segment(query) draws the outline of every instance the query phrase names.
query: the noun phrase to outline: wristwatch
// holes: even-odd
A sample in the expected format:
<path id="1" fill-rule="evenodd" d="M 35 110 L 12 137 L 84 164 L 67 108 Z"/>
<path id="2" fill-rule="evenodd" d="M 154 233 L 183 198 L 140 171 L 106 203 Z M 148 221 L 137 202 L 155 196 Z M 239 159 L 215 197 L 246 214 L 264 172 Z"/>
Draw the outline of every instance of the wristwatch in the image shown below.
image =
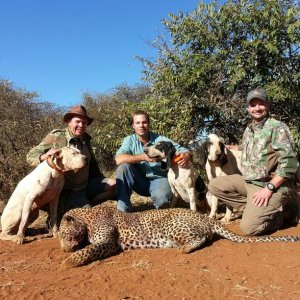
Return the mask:
<path id="1" fill-rule="evenodd" d="M 270 191 L 274 192 L 276 189 L 277 188 L 273 185 L 275 184 L 273 184 L 269 182 L 269 184 L 268 182 L 266 186 Z"/>

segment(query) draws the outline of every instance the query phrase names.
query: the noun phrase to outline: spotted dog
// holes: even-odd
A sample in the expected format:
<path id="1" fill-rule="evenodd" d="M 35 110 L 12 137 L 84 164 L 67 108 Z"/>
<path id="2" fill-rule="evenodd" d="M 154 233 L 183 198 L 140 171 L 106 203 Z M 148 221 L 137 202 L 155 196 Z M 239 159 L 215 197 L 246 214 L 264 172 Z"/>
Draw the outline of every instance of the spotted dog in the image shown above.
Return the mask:
<path id="1" fill-rule="evenodd" d="M 168 179 L 173 195 L 173 200 L 171 206 L 174 207 L 176 203 L 179 198 L 190 204 L 190 208 L 196 211 L 196 205 L 199 195 L 204 194 L 206 190 L 205 184 L 200 176 L 196 172 L 191 161 L 188 162 L 187 166 L 183 167 L 179 167 L 174 161 L 174 157 L 176 156 L 176 150 L 174 146 L 171 142 L 166 141 L 162 141 L 151 146 L 145 147 L 144 151 L 148 157 L 156 159 L 162 161 L 161 169 L 168 171 Z"/>
<path id="2" fill-rule="evenodd" d="M 234 150 L 230 150 L 225 148 L 225 144 L 223 139 L 215 134 L 210 134 L 206 140 L 202 144 L 199 149 L 200 155 L 200 160 L 199 162 L 202 167 L 205 168 L 207 175 L 209 181 L 214 178 L 221 176 L 236 174 L 241 174 L 240 169 L 240 165 L 241 151 Z M 209 216 L 210 217 L 215 219 L 217 211 L 218 205 L 218 198 L 209 192 L 207 192 L 206 196 L 208 204 L 210 205 L 211 209 Z M 233 210 L 231 206 L 226 206 L 226 211 L 225 215 L 221 221 L 224 223 L 228 223 L 230 222 Z"/>

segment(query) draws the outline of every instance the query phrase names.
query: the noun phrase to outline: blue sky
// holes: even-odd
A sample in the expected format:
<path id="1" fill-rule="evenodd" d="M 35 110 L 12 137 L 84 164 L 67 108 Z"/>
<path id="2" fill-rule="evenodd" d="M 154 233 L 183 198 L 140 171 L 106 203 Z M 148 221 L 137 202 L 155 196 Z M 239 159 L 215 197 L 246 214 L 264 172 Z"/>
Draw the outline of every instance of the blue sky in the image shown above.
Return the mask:
<path id="1" fill-rule="evenodd" d="M 142 83 L 142 64 L 134 58 L 136 55 L 148 58 L 156 57 L 156 50 L 148 45 L 163 31 L 162 19 L 167 17 L 169 13 L 178 14 L 179 11 L 190 12 L 196 8 L 199 1 L 193 0 L 97 0 L 1 0 L 0 5 L 0 78 L 9 80 L 14 83 L 16 87 L 38 92 L 40 101 L 46 101 L 65 106 L 81 103 L 82 92 L 108 92 L 118 85 L 126 83 L 131 86 L 137 83 Z"/>

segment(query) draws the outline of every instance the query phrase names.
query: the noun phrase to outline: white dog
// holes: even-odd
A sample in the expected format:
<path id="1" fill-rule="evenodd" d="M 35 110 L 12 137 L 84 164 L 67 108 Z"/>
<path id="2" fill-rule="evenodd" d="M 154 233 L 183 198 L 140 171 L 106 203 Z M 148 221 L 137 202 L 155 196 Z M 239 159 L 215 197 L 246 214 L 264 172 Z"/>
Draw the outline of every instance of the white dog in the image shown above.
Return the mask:
<path id="1" fill-rule="evenodd" d="M 198 199 L 198 195 L 204 194 L 206 190 L 205 184 L 201 177 L 197 175 L 194 169 L 191 160 L 186 167 L 178 167 L 177 163 L 174 163 L 174 159 L 176 156 L 176 150 L 172 143 L 167 141 L 162 141 L 152 146 L 145 147 L 144 151 L 149 157 L 158 159 L 162 162 L 161 169 L 168 171 L 168 180 L 174 197 L 170 207 L 175 207 L 177 200 L 181 197 L 181 199 L 190 204 L 190 208 L 196 212 L 196 204 Z"/>
<path id="2" fill-rule="evenodd" d="M 226 149 L 223 138 L 221 138 L 214 134 L 210 134 L 205 142 L 201 145 L 200 150 L 200 165 L 206 169 L 207 176 L 209 181 L 216 177 L 229 175 L 236 174 L 241 174 L 240 167 L 241 151 Z M 207 201 L 211 208 L 210 212 L 209 217 L 213 218 L 216 217 L 216 214 L 218 206 L 218 199 L 213 195 L 209 192 L 206 193 Z M 226 212 L 224 217 L 221 221 L 224 223 L 229 223 L 231 219 L 233 209 L 230 206 L 226 206 Z"/>
<path id="3" fill-rule="evenodd" d="M 39 208 L 49 203 L 51 228 L 54 236 L 56 236 L 58 231 L 57 224 L 57 209 L 59 197 L 64 184 L 64 173 L 70 171 L 76 171 L 87 165 L 87 157 L 81 154 L 76 148 L 65 147 L 58 151 L 51 157 L 39 164 L 34 170 L 21 180 L 12 194 L 3 212 L 1 219 L 2 231 L 0 235 L 0 239 L 7 240 L 12 240 L 18 244 L 23 244 L 25 231 L 30 222 L 30 214 L 33 203 Z"/>

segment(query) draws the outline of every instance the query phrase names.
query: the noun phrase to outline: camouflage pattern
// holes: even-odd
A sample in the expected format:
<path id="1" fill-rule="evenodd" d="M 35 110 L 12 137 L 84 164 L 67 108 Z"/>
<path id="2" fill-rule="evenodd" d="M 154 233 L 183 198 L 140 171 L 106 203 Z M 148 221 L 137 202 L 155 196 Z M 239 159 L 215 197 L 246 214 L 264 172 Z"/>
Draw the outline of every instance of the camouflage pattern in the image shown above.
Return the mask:
<path id="1" fill-rule="evenodd" d="M 250 123 L 246 129 L 243 136 L 241 148 L 242 149 L 241 168 L 242 173 L 246 181 L 250 181 L 255 184 L 262 186 L 272 178 L 274 174 L 290 179 L 286 181 L 282 186 L 288 185 L 292 180 L 296 172 L 298 163 L 295 152 L 295 144 L 292 136 L 286 124 L 272 118 L 267 118 L 258 124 Z"/>
<path id="2" fill-rule="evenodd" d="M 27 155 L 27 162 L 31 165 L 35 167 L 40 163 L 40 156 L 45 153 L 52 148 L 58 149 L 67 146 L 72 146 L 80 150 L 83 154 L 88 156 L 89 162 L 89 169 L 84 168 L 76 173 L 66 174 L 65 178 L 66 180 L 64 190 L 67 188 L 74 191 L 79 190 L 86 187 L 89 177 L 102 177 L 103 175 L 100 171 L 90 143 L 91 137 L 89 134 L 85 133 L 83 137 L 83 144 L 79 139 L 72 135 L 68 128 L 63 129 L 56 129 L 52 131 L 44 138 L 40 144 L 30 150 Z"/>

